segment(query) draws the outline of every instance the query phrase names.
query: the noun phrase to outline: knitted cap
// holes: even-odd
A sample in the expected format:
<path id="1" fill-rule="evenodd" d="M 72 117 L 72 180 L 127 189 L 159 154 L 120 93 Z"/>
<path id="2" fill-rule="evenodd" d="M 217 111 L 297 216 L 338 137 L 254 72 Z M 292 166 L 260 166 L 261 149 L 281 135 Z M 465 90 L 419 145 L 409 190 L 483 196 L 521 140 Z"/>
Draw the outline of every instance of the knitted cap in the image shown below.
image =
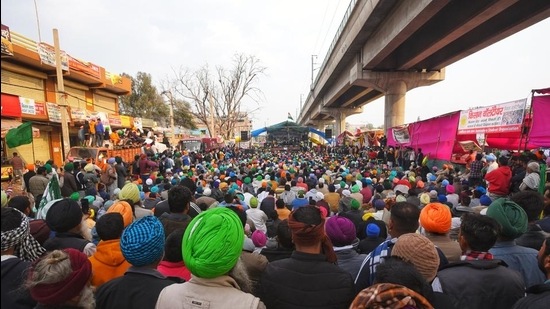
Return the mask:
<path id="1" fill-rule="evenodd" d="M 420 216 L 420 223 L 423 228 L 428 232 L 443 234 L 450 232 L 452 215 L 449 207 L 440 203 L 430 203 L 425 206 L 421 211 Z"/>
<path id="2" fill-rule="evenodd" d="M 156 216 L 146 216 L 138 220 L 137 220 L 125 228 L 120 240 L 120 247 L 123 255 L 128 262 L 134 266 L 138 267 L 152 264 L 158 261 L 163 257 L 164 251 L 165 238 L 164 229 L 162 224 Z"/>
<path id="3" fill-rule="evenodd" d="M 499 198 L 492 202 L 487 209 L 486 215 L 495 219 L 501 226 L 501 235 L 510 238 L 517 238 L 527 231 L 528 222 L 527 215 L 524 209 L 514 202 L 505 198 Z"/>
<path id="4" fill-rule="evenodd" d="M 431 282 L 436 276 L 440 261 L 436 247 L 430 240 L 421 234 L 413 233 L 407 233 L 409 234 L 400 235 L 391 252 L 391 256 L 397 256 L 413 264 L 416 268 L 428 282 Z"/>
<path id="5" fill-rule="evenodd" d="M 356 238 L 356 229 L 354 223 L 349 219 L 344 217 L 338 216 L 334 216 L 329 218 L 326 222 L 325 227 L 326 233 L 332 242 L 334 246 L 338 247 L 342 247 L 351 244 Z"/>

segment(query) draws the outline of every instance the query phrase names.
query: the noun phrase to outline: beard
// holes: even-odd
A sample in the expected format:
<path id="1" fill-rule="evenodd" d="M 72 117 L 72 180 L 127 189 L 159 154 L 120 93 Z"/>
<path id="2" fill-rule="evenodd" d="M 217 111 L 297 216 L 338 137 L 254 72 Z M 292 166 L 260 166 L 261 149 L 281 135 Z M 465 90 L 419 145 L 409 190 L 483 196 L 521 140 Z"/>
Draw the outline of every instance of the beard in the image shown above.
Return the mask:
<path id="1" fill-rule="evenodd" d="M 86 285 L 82 291 L 80 295 L 80 298 L 78 302 L 78 307 L 85 309 L 91 309 L 95 308 L 96 303 L 95 301 L 94 294 L 92 286 L 88 285 Z"/>
<path id="2" fill-rule="evenodd" d="M 242 291 L 248 293 L 252 293 L 253 291 L 253 286 L 252 282 L 249 277 L 248 273 L 244 264 L 240 258 L 239 258 L 236 264 L 231 270 L 228 275 L 236 281 Z"/>

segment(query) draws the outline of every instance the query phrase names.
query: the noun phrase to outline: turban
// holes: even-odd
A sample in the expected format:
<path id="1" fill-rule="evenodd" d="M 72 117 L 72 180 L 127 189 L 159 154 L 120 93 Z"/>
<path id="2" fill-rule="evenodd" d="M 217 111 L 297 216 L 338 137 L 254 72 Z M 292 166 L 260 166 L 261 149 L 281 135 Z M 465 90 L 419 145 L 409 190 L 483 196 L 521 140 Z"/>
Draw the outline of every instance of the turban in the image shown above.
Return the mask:
<path id="1" fill-rule="evenodd" d="M 526 211 L 513 201 L 503 198 L 499 198 L 491 203 L 487 210 L 486 215 L 495 219 L 501 226 L 501 235 L 505 237 L 514 239 L 520 236 L 527 231 L 528 221 Z"/>
<path id="2" fill-rule="evenodd" d="M 420 196 L 420 200 L 421 204 L 425 205 L 430 203 L 430 198 L 429 194 L 425 193 L 422 193 Z"/>
<path id="3" fill-rule="evenodd" d="M 211 194 L 211 189 L 207 187 L 207 189 L 206 187 L 203 191 L 203 195 L 206 196 L 210 196 Z"/>
<path id="4" fill-rule="evenodd" d="M 440 203 L 446 203 L 447 201 L 447 197 L 445 195 L 441 194 L 439 194 L 437 198 Z"/>
<path id="5" fill-rule="evenodd" d="M 219 189 L 221 190 L 229 187 L 227 183 L 225 182 L 221 182 L 219 185 Z"/>
<path id="6" fill-rule="evenodd" d="M 112 164 L 116 163 L 116 159 L 113 157 L 112 157 L 108 159 L 107 162 L 107 163 L 112 165 Z"/>
<path id="7" fill-rule="evenodd" d="M 153 180 L 150 178 L 148 178 L 145 183 L 147 183 L 145 184 L 149 186 L 153 185 Z"/>
<path id="8" fill-rule="evenodd" d="M 536 162 L 530 162 L 529 164 L 528 162 L 527 168 L 529 168 L 532 172 L 537 173 L 541 172 L 540 171 L 540 165 Z"/>
<path id="9" fill-rule="evenodd" d="M 146 216 L 138 220 L 137 220 L 125 228 L 120 240 L 120 248 L 125 259 L 134 266 L 138 267 L 152 264 L 158 261 L 163 257 L 164 251 L 165 238 L 164 229 L 162 224 L 156 216 Z"/>
<path id="10" fill-rule="evenodd" d="M 424 188 L 425 185 L 423 181 L 420 180 L 416 182 L 416 187 L 419 188 Z"/>
<path id="11" fill-rule="evenodd" d="M 183 259 L 187 267 L 194 276 L 205 278 L 213 278 L 218 277 L 227 273 L 235 266 L 241 254 L 245 238 L 244 233 L 243 224 L 236 213 L 230 209 L 223 207 L 217 207 L 201 213 L 192 220 L 185 232 L 182 247 Z"/>
<path id="12" fill-rule="evenodd" d="M 366 227 L 365 231 L 368 238 L 378 238 L 380 234 L 380 228 L 377 224 L 373 223 L 369 223 Z"/>
<path id="13" fill-rule="evenodd" d="M 257 198 L 255 197 L 251 197 L 250 202 L 250 207 L 255 208 L 257 207 L 259 202 Z"/>
<path id="14" fill-rule="evenodd" d="M 251 182 L 251 181 L 250 177 L 245 177 L 244 182 L 246 184 L 250 184 Z"/>
<path id="15" fill-rule="evenodd" d="M 159 189 L 158 186 L 153 186 L 150 190 L 151 193 L 158 193 Z M 198 187 L 201 188 L 201 193 L 202 191 L 202 187 Z M 198 189 L 197 190 L 198 192 Z"/>
<path id="16" fill-rule="evenodd" d="M 30 233 L 30 226 L 28 217 L 16 208 L 12 208 L 14 212 L 20 215 L 21 221 L 20 226 L 14 229 L 1 232 L 1 250 L 4 251 L 10 248 L 15 248 L 15 255 L 26 261 L 33 261 L 42 255 L 46 251 L 34 237 Z"/>
<path id="17" fill-rule="evenodd" d="M 492 201 L 490 197 L 484 194 L 481 196 L 480 197 L 480 204 L 483 206 L 487 206 L 491 205 Z"/>
<path id="18" fill-rule="evenodd" d="M 360 204 L 358 200 L 354 199 L 352 199 L 351 204 L 351 209 L 356 210 L 360 208 Z"/>
<path id="19" fill-rule="evenodd" d="M 446 188 L 446 193 L 449 194 L 453 194 L 455 193 L 455 189 L 454 186 L 451 185 L 447 185 Z"/>
<path id="20" fill-rule="evenodd" d="M 486 194 L 486 190 L 485 188 L 481 186 L 477 186 L 475 189 L 475 191 L 477 191 L 481 193 L 482 195 Z"/>
<path id="21" fill-rule="evenodd" d="M 321 223 L 317 225 L 308 224 L 297 221 L 294 217 L 295 210 L 289 214 L 288 220 L 288 224 L 292 234 L 292 240 L 296 243 L 307 245 L 314 245 L 320 242 L 324 253 L 328 261 L 332 263 L 336 262 L 337 258 L 334 252 L 332 244 L 330 238 L 326 235 L 325 230 L 325 220 L 321 219 Z M 308 207 L 316 207 L 312 206 L 305 206 Z M 320 217 L 322 218 L 321 212 Z"/>
<path id="22" fill-rule="evenodd" d="M 112 205 L 108 208 L 107 213 L 119 213 L 123 216 L 124 227 L 126 227 L 132 223 L 133 219 L 133 213 L 132 206 L 128 203 L 125 201 L 118 201 L 117 203 Z"/>
<path id="23" fill-rule="evenodd" d="M 356 184 L 357 185 L 353 185 L 351 188 L 351 192 L 354 193 L 358 193 L 360 190 L 358 185 Z"/>
<path id="24" fill-rule="evenodd" d="M 49 164 L 45 164 L 44 167 L 46 170 L 46 171 L 48 174 L 52 172 L 52 166 Z"/>
<path id="25" fill-rule="evenodd" d="M 356 238 L 356 229 L 354 223 L 349 219 L 344 217 L 338 216 L 333 216 L 328 219 L 325 224 L 325 228 L 327 236 L 329 237 L 334 246 L 339 247 L 350 245 Z"/>
<path id="26" fill-rule="evenodd" d="M 26 165 L 26 168 L 30 171 L 34 171 L 35 169 L 35 165 L 30 163 Z"/>
<path id="27" fill-rule="evenodd" d="M 421 210 L 420 217 L 420 223 L 423 228 L 428 232 L 436 233 L 440 234 L 444 234 L 450 231 L 451 225 L 451 221 L 452 215 L 449 207 L 440 203 L 429 203 Z"/>
<path id="28" fill-rule="evenodd" d="M 86 172 L 91 172 L 95 169 L 94 168 L 93 164 L 89 163 L 85 165 L 84 170 Z"/>
<path id="29" fill-rule="evenodd" d="M 442 186 L 445 187 L 449 185 L 449 181 L 446 179 L 444 179 L 441 183 Z"/>
<path id="30" fill-rule="evenodd" d="M 425 297 L 418 293 L 404 286 L 390 283 L 378 283 L 380 284 L 375 284 L 359 292 L 351 304 L 350 309 L 369 308 L 434 308 Z"/>
<path id="31" fill-rule="evenodd" d="M 46 222 L 49 228 L 54 231 L 60 233 L 66 232 L 73 228 L 77 226 L 82 222 L 82 218 L 83 214 L 80 205 L 75 201 L 71 199 L 61 199 L 56 202 L 51 206 L 47 212 L 46 217 Z"/>
<path id="32" fill-rule="evenodd" d="M 83 289 L 88 283 L 92 274 L 92 266 L 86 254 L 75 249 L 69 248 L 63 250 L 68 256 L 68 260 L 55 256 L 58 251 L 54 251 L 43 257 L 38 264 L 48 264 L 47 269 L 56 268 L 54 264 L 70 263 L 71 273 L 60 281 L 48 283 L 40 283 L 30 288 L 30 293 L 33 299 L 39 303 L 45 305 L 61 305 L 80 294 Z M 37 273 L 42 268 L 35 265 L 30 270 L 29 277 L 31 281 L 41 281 L 44 274 Z"/>
<path id="33" fill-rule="evenodd" d="M 124 200 L 129 200 L 133 202 L 131 203 L 136 203 L 140 201 L 140 192 L 137 185 L 132 183 L 127 183 L 121 190 L 119 194 L 119 199 Z"/>
<path id="34" fill-rule="evenodd" d="M 346 197 L 350 197 L 351 193 L 350 191 L 346 189 L 347 190 L 344 190 L 342 191 L 342 195 Z"/>
<path id="35" fill-rule="evenodd" d="M 78 192 L 74 192 L 68 197 L 71 199 L 75 201 L 78 201 L 80 198 L 80 196 Z"/>
<path id="36" fill-rule="evenodd" d="M 67 163 L 66 163 L 64 167 L 64 170 L 69 172 L 74 170 L 74 164 L 71 162 Z"/>
<path id="37" fill-rule="evenodd" d="M 383 210 L 385 208 L 386 204 L 384 201 L 385 200 L 380 199 L 376 199 L 374 202 L 374 206 L 376 210 Z"/>
<path id="38" fill-rule="evenodd" d="M 265 246 L 267 242 L 267 239 L 266 234 L 259 230 L 256 230 L 252 233 L 251 238 L 255 247 L 263 247 Z"/>
<path id="39" fill-rule="evenodd" d="M 391 252 L 391 256 L 397 256 L 408 262 L 412 263 L 415 267 L 426 280 L 430 282 L 434 279 L 437 273 L 440 261 L 436 247 L 429 239 L 422 235 L 417 233 L 410 233 L 399 236 Z"/>

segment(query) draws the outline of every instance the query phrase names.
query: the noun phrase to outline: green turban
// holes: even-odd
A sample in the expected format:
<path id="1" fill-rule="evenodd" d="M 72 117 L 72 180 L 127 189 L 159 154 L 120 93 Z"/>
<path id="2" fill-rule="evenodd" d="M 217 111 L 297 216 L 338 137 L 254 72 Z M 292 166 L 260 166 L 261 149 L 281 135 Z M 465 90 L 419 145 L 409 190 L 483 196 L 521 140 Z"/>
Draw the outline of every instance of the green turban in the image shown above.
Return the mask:
<path id="1" fill-rule="evenodd" d="M 251 181 L 250 177 L 245 177 L 244 182 L 246 184 L 250 184 L 251 182 Z"/>
<path id="2" fill-rule="evenodd" d="M 78 192 L 74 192 L 70 195 L 70 199 L 71 199 L 78 202 L 80 198 L 80 196 Z"/>
<path id="3" fill-rule="evenodd" d="M 342 189 L 346 187 L 346 183 L 343 181 L 341 181 L 340 184 L 340 186 Z"/>
<path id="4" fill-rule="evenodd" d="M 491 204 L 487 209 L 486 215 L 496 220 L 501 226 L 501 236 L 514 239 L 520 236 L 527 231 L 528 221 L 526 212 L 517 203 L 505 198 L 499 198 L 491 203 Z"/>
<path id="5" fill-rule="evenodd" d="M 351 193 L 358 193 L 360 190 L 359 186 L 356 184 L 354 185 L 353 185 L 351 189 Z"/>
<path id="6" fill-rule="evenodd" d="M 245 237 L 244 233 L 243 224 L 235 212 L 225 207 L 213 208 L 201 213 L 192 220 L 186 230 L 183 238 L 182 253 L 185 264 L 192 274 L 198 277 L 205 278 L 214 278 L 228 273 L 236 264 L 242 252 Z"/>
<path id="7" fill-rule="evenodd" d="M 259 174 L 256 178 L 257 181 L 262 181 L 263 179 L 264 178 L 260 175 Z"/>
<path id="8" fill-rule="evenodd" d="M 351 209 L 356 210 L 360 208 L 360 204 L 359 201 L 355 200 L 357 199 L 352 199 L 351 204 Z"/>
<path id="9" fill-rule="evenodd" d="M 66 163 L 64 167 L 64 170 L 68 172 L 70 172 L 74 170 L 74 164 L 71 162 L 67 163 Z"/>
<path id="10" fill-rule="evenodd" d="M 49 164 L 45 164 L 44 167 L 46 170 L 46 171 L 48 174 L 52 172 L 52 166 Z"/>

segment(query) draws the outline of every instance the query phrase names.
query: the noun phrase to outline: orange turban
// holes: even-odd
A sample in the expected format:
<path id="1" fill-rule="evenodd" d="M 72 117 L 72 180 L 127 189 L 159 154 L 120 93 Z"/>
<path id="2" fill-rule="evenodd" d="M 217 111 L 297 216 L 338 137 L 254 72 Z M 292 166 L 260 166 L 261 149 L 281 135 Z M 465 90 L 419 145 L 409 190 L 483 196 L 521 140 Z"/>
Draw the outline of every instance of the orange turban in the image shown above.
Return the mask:
<path id="1" fill-rule="evenodd" d="M 423 228 L 428 232 L 443 234 L 450 232 L 452 215 L 449 207 L 443 204 L 439 203 L 430 203 L 425 206 L 422 210 L 420 214 L 420 223 Z"/>

